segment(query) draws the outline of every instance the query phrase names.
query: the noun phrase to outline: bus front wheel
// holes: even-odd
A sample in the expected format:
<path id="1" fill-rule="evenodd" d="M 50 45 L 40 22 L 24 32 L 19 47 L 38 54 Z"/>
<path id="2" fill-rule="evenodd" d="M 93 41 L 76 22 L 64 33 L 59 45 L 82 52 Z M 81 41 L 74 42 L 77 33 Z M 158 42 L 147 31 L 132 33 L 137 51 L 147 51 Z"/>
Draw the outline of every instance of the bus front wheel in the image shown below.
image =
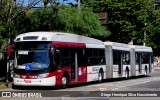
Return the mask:
<path id="1" fill-rule="evenodd" d="M 65 88 L 68 86 L 69 82 L 69 77 L 66 75 L 65 74 L 62 78 L 62 87 Z"/>

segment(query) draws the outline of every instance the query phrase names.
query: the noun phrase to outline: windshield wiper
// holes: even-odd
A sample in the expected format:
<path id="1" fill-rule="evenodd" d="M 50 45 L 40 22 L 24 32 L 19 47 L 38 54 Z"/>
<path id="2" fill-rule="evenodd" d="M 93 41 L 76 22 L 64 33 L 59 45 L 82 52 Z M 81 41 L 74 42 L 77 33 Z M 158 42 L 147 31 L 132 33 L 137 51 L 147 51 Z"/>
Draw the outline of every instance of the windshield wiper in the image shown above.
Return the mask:
<path id="1" fill-rule="evenodd" d="M 42 56 L 40 56 L 36 53 L 34 49 L 30 48 L 30 50 L 36 54 L 38 58 L 41 58 L 40 59 L 43 63 L 43 59 L 41 57 Z"/>

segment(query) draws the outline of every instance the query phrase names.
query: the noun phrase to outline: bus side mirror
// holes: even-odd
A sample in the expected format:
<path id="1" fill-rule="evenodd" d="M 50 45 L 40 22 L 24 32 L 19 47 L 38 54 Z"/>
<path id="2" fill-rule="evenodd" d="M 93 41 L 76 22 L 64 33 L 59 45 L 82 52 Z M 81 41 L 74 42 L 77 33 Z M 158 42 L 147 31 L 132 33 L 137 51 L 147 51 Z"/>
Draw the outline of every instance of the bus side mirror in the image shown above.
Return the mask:
<path id="1" fill-rule="evenodd" d="M 50 52 L 53 57 L 54 53 L 54 50 L 56 50 L 52 47 L 50 51 Z"/>

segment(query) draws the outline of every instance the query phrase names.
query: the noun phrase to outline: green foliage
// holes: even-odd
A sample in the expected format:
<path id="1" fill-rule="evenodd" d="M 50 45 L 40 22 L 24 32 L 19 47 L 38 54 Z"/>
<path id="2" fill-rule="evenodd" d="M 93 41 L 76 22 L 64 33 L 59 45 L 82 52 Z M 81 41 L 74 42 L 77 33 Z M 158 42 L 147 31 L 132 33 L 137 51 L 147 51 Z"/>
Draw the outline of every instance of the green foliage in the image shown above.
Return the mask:
<path id="1" fill-rule="evenodd" d="M 13 24 L 13 22 L 11 21 L 13 17 L 15 14 L 13 13 L 15 10 L 15 4 L 11 1 L 13 0 L 2 0 L 0 4 L 0 13 L 1 11 L 0 16 L 0 48 L 1 46 L 0 51 L 6 51 L 7 45 L 6 47 L 7 41 L 7 37 L 9 37 L 8 32 L 9 34 L 9 31 L 11 28 Z"/>
<path id="2" fill-rule="evenodd" d="M 89 8 L 86 8 L 82 9 L 80 13 L 79 13 L 77 8 L 73 8 L 69 6 L 65 6 L 63 5 L 58 7 L 54 6 L 49 8 L 38 9 L 30 13 L 23 18 L 24 24 L 20 26 L 24 26 L 20 29 L 27 29 L 23 31 L 60 31 L 72 33 L 82 35 L 88 36 L 92 36 L 97 37 L 95 36 L 102 37 L 106 37 L 110 35 L 110 34 L 106 29 L 105 27 L 102 27 L 98 18 L 98 16 L 93 13 L 92 12 Z M 28 23 L 25 23 L 26 22 Z M 31 26 L 33 27 L 30 27 Z"/>
<path id="3" fill-rule="evenodd" d="M 27 23 L 23 23 L 23 21 L 25 17 L 28 10 L 32 8 L 31 7 L 35 4 L 34 3 L 33 1 L 31 5 L 27 7 L 23 7 L 21 4 L 17 3 L 16 3 L 12 0 L 1 0 L 0 5 L 0 13 L 1 11 L 0 16 L 0 51 L 2 52 L 6 52 L 8 41 L 10 37 L 12 43 L 16 35 L 22 33 L 20 32 L 25 32 L 23 31 L 27 29 L 22 28 L 23 25 Z"/>
<path id="4" fill-rule="evenodd" d="M 92 9 L 86 8 L 82 8 L 80 13 L 79 11 L 78 13 L 78 9 L 76 8 L 67 7 L 63 8 L 64 7 L 60 8 L 60 9 L 58 13 L 58 19 L 59 23 L 62 28 L 63 29 L 64 29 L 63 31 L 74 33 L 81 35 L 90 36 L 97 37 L 95 36 L 106 37 L 110 35 L 110 34 L 106 29 L 105 27 L 102 27 L 97 15 L 94 14 L 91 10 Z"/>
<path id="5" fill-rule="evenodd" d="M 112 10 L 109 14 L 109 28 L 113 34 L 112 35 L 110 38 L 112 41 L 115 41 L 127 43 L 131 41 L 132 40 L 137 44 L 142 44 L 144 40 L 144 23 L 149 22 L 153 11 L 152 5 L 154 4 L 148 0 L 120 0 L 122 1 L 116 0 L 118 1 L 114 1 L 110 2 L 108 7 L 112 9 Z M 116 38 L 111 38 L 113 37 L 118 37 Z M 118 38 L 120 39 L 117 39 Z"/>
<path id="6" fill-rule="evenodd" d="M 160 37 L 160 32 L 159 34 L 160 28 L 159 30 L 160 24 L 160 7 L 157 7 L 156 11 L 153 5 L 154 5 L 155 2 L 152 0 L 92 0 L 92 2 L 88 3 L 89 1 L 82 0 L 84 5 L 93 9 L 93 12 L 108 12 L 108 29 L 111 31 L 112 35 L 105 39 L 107 39 L 111 41 L 126 43 L 129 43 L 131 40 L 135 43 L 133 44 L 138 44 L 142 45 L 144 41 L 145 42 L 147 46 L 151 46 L 155 52 L 159 55 L 158 51 L 160 51 L 160 41 L 159 43 Z M 144 32 L 146 32 L 146 36 L 144 36 Z M 159 3 L 160 6 L 160 2 L 156 2 Z M 145 24 L 146 22 L 146 26 Z"/>
<path id="7" fill-rule="evenodd" d="M 128 43 L 132 40 L 137 44 L 142 44 L 144 40 L 144 30 L 146 30 L 145 27 L 144 23 L 148 23 L 152 22 L 154 15 L 153 9 L 154 10 L 153 6 L 153 2 L 149 0 L 94 0 L 87 5 L 87 6 L 92 8 L 94 12 L 108 12 L 108 28 L 112 33 L 112 34 L 108 39 L 111 41 L 126 43 Z"/>
<path id="8" fill-rule="evenodd" d="M 148 34 L 146 38 L 147 38 L 147 42 L 146 40 L 148 46 L 151 46 L 152 47 L 154 51 L 154 55 L 160 55 L 160 51 L 159 53 L 160 49 L 160 40 L 159 42 L 160 38 L 160 27 L 159 29 L 160 25 L 160 18 L 158 18 L 158 20 L 153 23 L 146 26 L 147 30 L 146 28 L 147 32 L 147 34 Z"/>
<path id="9" fill-rule="evenodd" d="M 91 7 L 93 10 L 93 12 L 106 12 L 108 8 L 109 3 L 108 5 L 108 3 L 112 1 L 110 0 L 82 0 L 81 3 L 82 1 L 82 5 L 89 7 Z"/>
<path id="10" fill-rule="evenodd" d="M 91 9 L 87 8 L 82 8 L 80 12 L 79 13 L 78 9 L 73 7 L 61 5 L 60 6 L 54 5 L 54 4 L 49 7 L 39 8 L 32 10 L 33 9 L 22 7 L 24 6 L 19 7 L 19 5 L 12 2 L 9 2 L 10 6 L 3 4 L 3 8 L 0 8 L 0 41 L 1 51 L 6 51 L 7 44 L 8 42 L 7 41 L 10 35 L 12 42 L 14 39 L 16 35 L 23 33 L 33 31 L 59 31 L 82 35 L 87 36 L 91 36 L 96 38 L 102 37 L 106 37 L 110 35 L 110 32 L 106 30 L 106 28 L 102 26 L 99 20 L 97 15 L 93 13 Z M 8 0 L 3 0 L 6 1 Z"/>

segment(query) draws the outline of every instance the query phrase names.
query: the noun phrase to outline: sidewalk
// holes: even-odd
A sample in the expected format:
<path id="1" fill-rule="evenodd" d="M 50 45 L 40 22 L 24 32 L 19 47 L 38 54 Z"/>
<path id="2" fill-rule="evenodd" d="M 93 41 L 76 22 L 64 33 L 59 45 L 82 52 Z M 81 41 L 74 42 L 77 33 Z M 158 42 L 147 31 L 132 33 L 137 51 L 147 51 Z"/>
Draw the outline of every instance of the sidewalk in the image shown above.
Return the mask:
<path id="1" fill-rule="evenodd" d="M 156 67 L 153 68 L 155 69 L 160 69 L 160 66 Z"/>
<path id="2" fill-rule="evenodd" d="M 12 87 L 12 82 L 8 82 L 8 85 L 4 80 L 4 78 L 0 78 L 0 89 L 8 88 L 9 86 L 9 88 Z"/>
<path id="3" fill-rule="evenodd" d="M 0 89 L 9 88 L 13 87 L 12 86 L 12 83 L 10 81 L 8 84 L 2 83 L 0 81 Z"/>

